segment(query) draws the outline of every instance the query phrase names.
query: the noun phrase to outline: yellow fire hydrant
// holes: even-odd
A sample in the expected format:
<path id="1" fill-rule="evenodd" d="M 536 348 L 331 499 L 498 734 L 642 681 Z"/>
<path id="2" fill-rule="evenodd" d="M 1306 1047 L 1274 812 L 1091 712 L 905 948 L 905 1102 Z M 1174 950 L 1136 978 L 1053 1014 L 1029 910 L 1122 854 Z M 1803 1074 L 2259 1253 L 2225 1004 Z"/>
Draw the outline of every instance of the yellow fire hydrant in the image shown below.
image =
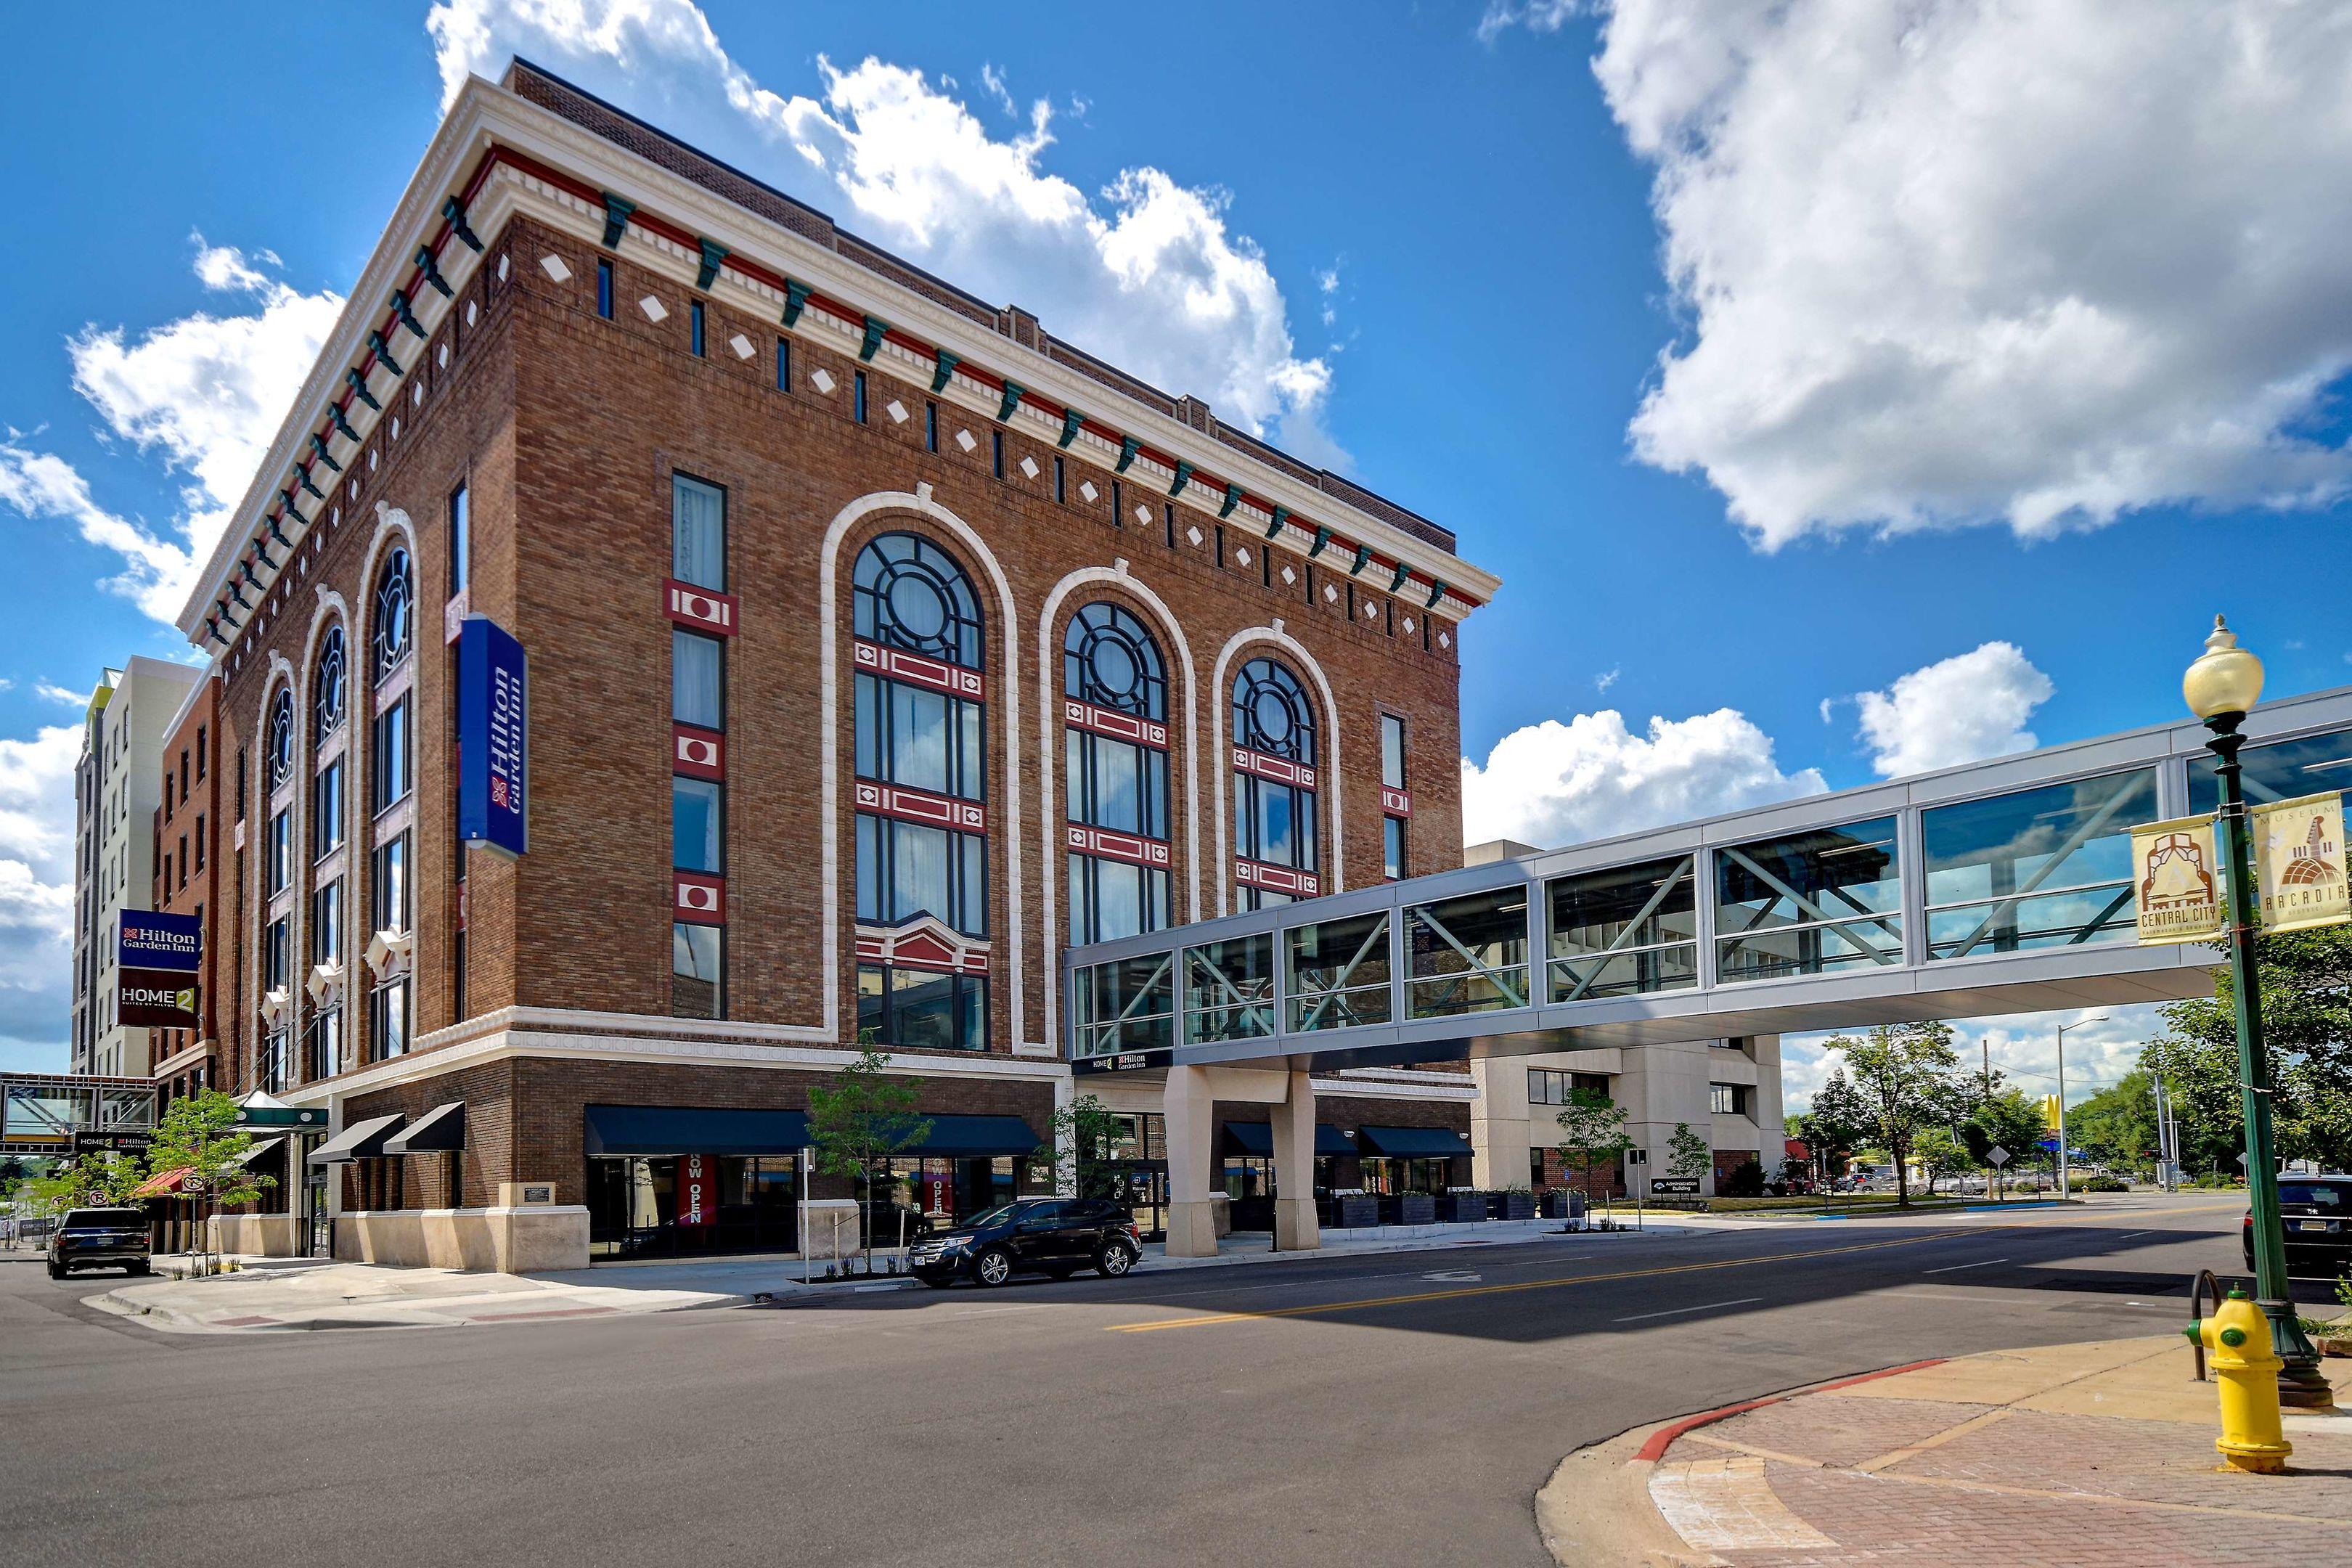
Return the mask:
<path id="1" fill-rule="evenodd" d="M 2280 1474 L 2293 1448 L 2283 1434 L 2277 1376 L 2284 1363 L 2273 1349 L 2269 1321 L 2242 1289 L 2232 1289 L 2210 1318 L 2193 1321 L 2184 1335 L 2207 1349 L 2209 1368 L 2218 1384 L 2222 1431 L 2215 1445 L 2229 1468 L 2254 1473 Z"/>

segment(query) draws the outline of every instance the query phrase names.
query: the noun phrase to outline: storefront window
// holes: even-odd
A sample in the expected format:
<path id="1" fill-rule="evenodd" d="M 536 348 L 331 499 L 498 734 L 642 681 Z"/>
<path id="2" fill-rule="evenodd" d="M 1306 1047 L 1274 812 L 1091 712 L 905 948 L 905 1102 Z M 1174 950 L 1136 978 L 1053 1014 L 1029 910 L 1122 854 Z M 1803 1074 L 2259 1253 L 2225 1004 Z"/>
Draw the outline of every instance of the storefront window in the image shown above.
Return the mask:
<path id="1" fill-rule="evenodd" d="M 691 1154 L 637 1158 L 592 1158 L 587 1162 L 592 1257 L 616 1258 L 797 1250 L 798 1162 L 792 1156 L 742 1157 Z M 683 1215 L 680 1196 L 688 1198 Z"/>
<path id="2" fill-rule="evenodd" d="M 857 970 L 858 1037 L 861 1045 L 887 1045 L 908 1048 L 983 1051 L 988 1048 L 987 977 L 861 963 Z"/>

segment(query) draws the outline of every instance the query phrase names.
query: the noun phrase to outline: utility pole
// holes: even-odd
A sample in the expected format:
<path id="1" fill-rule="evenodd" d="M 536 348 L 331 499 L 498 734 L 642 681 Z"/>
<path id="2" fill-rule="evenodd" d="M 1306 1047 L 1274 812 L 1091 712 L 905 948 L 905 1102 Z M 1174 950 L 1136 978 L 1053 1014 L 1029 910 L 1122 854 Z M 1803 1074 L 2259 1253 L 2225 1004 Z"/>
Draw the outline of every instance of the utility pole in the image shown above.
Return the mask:
<path id="1" fill-rule="evenodd" d="M 1981 1068 L 1980 1081 L 1983 1099 L 1988 1104 L 1993 1097 L 1989 1056 L 1989 1036 L 1980 1036 L 1980 1049 Z M 1997 1187 L 2000 1176 L 2000 1165 L 1989 1163 L 1988 1189 L 1995 1204 L 2002 1200 Z"/>

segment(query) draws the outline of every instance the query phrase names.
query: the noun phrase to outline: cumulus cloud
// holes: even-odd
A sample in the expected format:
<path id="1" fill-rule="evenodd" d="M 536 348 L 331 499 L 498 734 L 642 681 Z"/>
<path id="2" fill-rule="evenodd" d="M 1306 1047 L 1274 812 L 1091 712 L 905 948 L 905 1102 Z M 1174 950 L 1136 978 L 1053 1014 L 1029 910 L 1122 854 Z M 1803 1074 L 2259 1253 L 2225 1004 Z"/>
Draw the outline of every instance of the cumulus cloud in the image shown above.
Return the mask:
<path id="1" fill-rule="evenodd" d="M 924 73 L 870 58 L 845 70 L 819 58 L 820 97 L 787 96 L 766 88 L 728 51 L 692 0 L 442 0 L 428 16 L 446 102 L 471 74 L 498 75 L 512 53 L 534 59 L 751 167 L 887 246 L 982 296 L 1034 310 L 1051 331 L 1171 390 L 1205 397 L 1224 419 L 1280 439 L 1301 457 L 1336 467 L 1346 462 L 1321 423 L 1331 381 L 1328 363 L 1296 353 L 1285 298 L 1256 245 L 1230 228 L 1225 194 L 1184 186 L 1156 167 L 1128 168 L 1093 196 L 1043 165 L 1053 142 L 1051 104 L 1034 101 L 1022 133 L 1002 140 Z M 992 95 L 1011 96 L 992 67 L 982 77 Z"/>
<path id="2" fill-rule="evenodd" d="M 198 234 L 193 271 L 208 290 L 246 297 L 253 309 L 219 314 L 201 310 L 133 335 L 126 328 L 88 326 L 67 345 L 73 386 L 99 414 L 110 437 L 183 479 L 178 516 L 161 527 L 123 516 L 96 500 L 88 479 L 71 464 L 13 429 L 0 444 L 0 502 L 32 519 L 69 521 L 86 541 L 121 555 L 124 569 L 105 584 L 161 621 L 174 618 L 236 502 L 241 499 L 343 302 L 332 290 L 305 295 L 261 269 L 278 265 L 276 255 L 207 245 Z"/>
<path id="3" fill-rule="evenodd" d="M 2027 537 L 2097 525 L 2158 502 L 2286 508 L 2328 503 L 2347 493 L 2352 454 L 2326 426 L 2331 396 L 2352 363 L 2351 115 L 2352 18 L 2320 1 L 2237 6 L 2095 0 L 2026 5 L 1954 0 L 1859 7 L 1828 0 L 1693 7 L 1677 0 L 1615 0 L 1594 70 L 1631 147 L 1656 168 L 1652 197 L 1668 279 L 1688 332 L 1666 352 L 1629 433 L 1638 457 L 1664 469 L 1703 473 L 1761 547 L 1857 526 L 1891 531 L 1997 521 Z M 1480 30 L 1556 27 L 1570 5 L 1497 2 Z"/>
<path id="4" fill-rule="evenodd" d="M 61 1071 L 64 1065 L 56 1047 L 70 1008 L 73 825 L 73 770 L 79 752 L 80 728 L 70 724 L 41 728 L 31 740 L 0 739 L 0 1066 Z"/>
<path id="5" fill-rule="evenodd" d="M 1475 30 L 1481 42 L 1490 42 L 1502 33 L 1522 26 L 1532 33 L 1546 34 L 1559 31 L 1580 8 L 1579 0 L 1489 0 Z"/>
<path id="6" fill-rule="evenodd" d="M 2141 1047 L 2164 1030 L 2158 1003 L 1952 1020 L 1962 1070 L 1972 1074 L 1987 1062 L 2011 1084 L 2035 1098 L 2058 1091 L 2055 1028 L 2067 1025 L 2065 1074 L 2067 1103 L 2072 1106 L 2118 1081 L 2137 1067 Z M 1840 1064 L 1822 1048 L 1831 1031 L 1782 1037 L 1784 1104 L 1790 1112 L 1806 1110 L 1831 1068 Z"/>
<path id="7" fill-rule="evenodd" d="M 2054 684 L 2011 642 L 1993 641 L 1901 676 L 1887 690 L 1857 693 L 1863 738 L 1872 750 L 1874 768 L 1884 778 L 1915 773 L 2032 749 L 2038 740 L 2025 726 L 2033 710 L 2054 695 Z"/>
<path id="8" fill-rule="evenodd" d="M 1816 768 L 1784 774 L 1774 762 L 1772 740 L 1744 715 L 1729 708 L 1677 721 L 1653 716 L 1643 735 L 1631 733 L 1622 714 L 1612 710 L 1578 715 L 1567 724 L 1549 720 L 1514 731 L 1496 743 L 1483 766 L 1465 757 L 1462 763 L 1465 840 L 1474 843 L 1502 837 L 1550 847 L 1696 818 L 1826 790 L 1824 779 Z"/>

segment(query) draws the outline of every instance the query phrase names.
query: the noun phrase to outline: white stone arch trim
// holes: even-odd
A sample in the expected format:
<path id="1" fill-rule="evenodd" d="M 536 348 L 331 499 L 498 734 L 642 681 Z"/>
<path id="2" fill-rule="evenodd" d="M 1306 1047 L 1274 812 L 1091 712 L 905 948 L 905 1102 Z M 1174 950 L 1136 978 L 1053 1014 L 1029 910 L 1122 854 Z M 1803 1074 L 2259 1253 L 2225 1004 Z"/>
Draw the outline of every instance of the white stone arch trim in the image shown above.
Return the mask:
<path id="1" fill-rule="evenodd" d="M 873 492 L 845 504 L 829 525 L 820 551 L 819 604 L 824 632 L 820 649 L 820 738 L 822 868 L 824 886 L 823 973 L 825 1030 L 835 1038 L 839 1029 L 840 879 L 838 739 L 840 625 L 838 604 L 839 556 L 843 541 L 855 527 L 878 513 L 908 513 L 938 525 L 980 564 L 996 594 L 1007 667 L 998 683 L 1007 796 L 1002 819 L 1005 826 L 1006 906 L 1010 1026 L 1014 1051 L 1037 1044 L 1026 1038 L 1024 901 L 1020 876 L 1024 859 L 1020 773 L 1021 711 L 1014 605 L 1009 581 L 994 555 L 969 524 L 936 500 L 927 481 L 911 492 Z"/>
<path id="2" fill-rule="evenodd" d="M 1198 851 L 1199 782 L 1199 679 L 1186 637 L 1163 599 L 1131 574 L 1128 562 L 1120 558 L 1111 568 L 1087 567 L 1069 573 L 1055 584 L 1044 602 L 1038 623 L 1040 715 L 1041 856 L 1045 949 L 1059 949 L 1058 899 L 1065 854 L 1056 811 L 1056 786 L 1064 749 L 1056 732 L 1061 727 L 1060 642 L 1054 635 L 1055 623 L 1065 601 L 1081 588 L 1099 584 L 1118 588 L 1150 609 L 1182 671 L 1184 691 L 1183 749 L 1186 806 L 1183 839 L 1188 868 L 1188 921 L 1201 920 L 1201 858 Z M 1045 990 L 1045 1031 L 1049 1041 L 1057 1040 L 1059 973 L 1049 973 Z"/>
<path id="3" fill-rule="evenodd" d="M 342 908 L 346 973 L 351 969 L 354 844 L 357 833 L 360 732 L 365 726 L 358 711 L 360 690 L 368 689 L 361 676 L 370 666 L 348 606 L 341 594 L 321 584 L 315 587 L 319 604 L 304 646 L 304 663 L 298 692 L 298 777 L 305 787 L 298 788 L 293 835 L 298 850 L 295 859 L 297 896 L 289 911 L 289 1057 L 298 1052 L 308 1030 L 300 1026 L 316 1021 L 307 984 L 311 948 L 309 929 L 318 890 L 318 859 L 307 847 L 310 839 L 308 816 L 316 807 L 315 778 L 320 763 L 311 711 L 320 650 L 328 629 L 340 624 L 344 636 L 346 692 L 341 742 L 344 839 L 340 894 Z M 308 1059 L 289 1060 L 289 1083 L 307 1081 Z M 349 986 L 340 1005 L 349 1019 Z"/>
<path id="4" fill-rule="evenodd" d="M 1237 631 L 1221 648 L 1212 677 L 1212 734 L 1214 752 L 1218 914 L 1232 913 L 1232 871 L 1226 800 L 1230 765 L 1224 719 L 1231 701 L 1227 684 L 1236 654 L 1253 643 L 1272 644 L 1302 668 L 1312 681 L 1322 705 L 1328 738 L 1328 755 L 1319 763 L 1328 787 L 1318 794 L 1328 795 L 1331 851 L 1328 892 L 1345 891 L 1344 828 L 1339 709 L 1327 676 L 1312 654 L 1284 629 L 1285 622 L 1277 617 L 1271 625 Z"/>

